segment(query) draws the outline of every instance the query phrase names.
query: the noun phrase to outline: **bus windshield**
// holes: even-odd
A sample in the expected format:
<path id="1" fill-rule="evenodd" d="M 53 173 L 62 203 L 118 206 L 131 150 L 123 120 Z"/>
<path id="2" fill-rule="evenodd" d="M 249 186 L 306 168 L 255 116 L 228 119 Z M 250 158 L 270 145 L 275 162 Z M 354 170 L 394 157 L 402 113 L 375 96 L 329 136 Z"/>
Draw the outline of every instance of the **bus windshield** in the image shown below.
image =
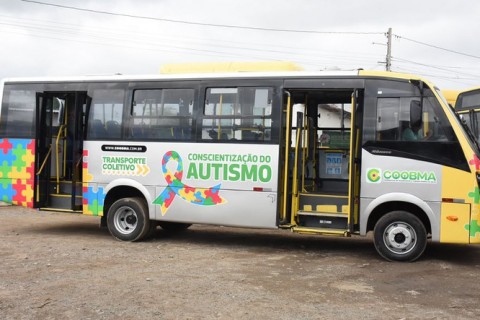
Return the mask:
<path id="1" fill-rule="evenodd" d="M 456 102 L 455 107 L 456 109 L 461 110 L 475 108 L 480 108 L 480 88 L 475 90 L 461 93 L 458 98 Z"/>
<path id="2" fill-rule="evenodd" d="M 479 143 L 480 139 L 479 135 L 475 133 L 472 129 L 472 127 L 469 122 L 465 120 L 465 115 L 459 114 L 457 108 L 452 108 L 453 105 L 446 99 L 442 91 L 435 87 L 435 89 L 442 102 L 451 107 L 446 109 L 446 113 L 451 113 L 454 117 L 454 121 L 460 125 L 457 127 L 461 128 L 469 139 L 467 139 L 472 149 L 476 151 L 478 157 L 480 154 L 480 147 Z M 479 94 L 478 99 L 480 103 L 480 96 Z M 459 100 L 456 100 L 457 104 Z M 459 98 L 462 96 L 460 94 Z"/>
<path id="3" fill-rule="evenodd" d="M 455 104 L 455 112 L 459 117 L 464 127 L 467 127 L 475 139 L 476 145 L 480 140 L 480 131 L 478 126 L 480 114 L 480 88 L 464 91 L 459 94 Z"/>

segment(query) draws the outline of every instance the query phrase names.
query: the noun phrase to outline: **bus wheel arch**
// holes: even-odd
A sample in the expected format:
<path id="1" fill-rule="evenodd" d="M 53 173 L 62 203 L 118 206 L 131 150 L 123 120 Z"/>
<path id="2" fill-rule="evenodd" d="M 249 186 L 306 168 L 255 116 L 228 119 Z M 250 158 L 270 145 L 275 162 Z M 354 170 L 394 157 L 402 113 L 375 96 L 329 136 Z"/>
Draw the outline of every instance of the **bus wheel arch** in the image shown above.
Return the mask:
<path id="1" fill-rule="evenodd" d="M 398 201 L 389 201 L 391 202 L 386 202 L 379 205 L 373 209 L 368 218 L 368 221 L 366 229 L 367 232 L 374 230 L 375 226 L 380 219 L 386 214 L 393 211 L 405 211 L 410 213 L 416 216 L 423 224 L 428 234 L 432 233 L 431 223 L 429 217 L 425 211 L 421 208 L 413 203 Z"/>
<path id="2" fill-rule="evenodd" d="M 104 203 L 104 220 L 109 231 L 116 239 L 124 241 L 139 241 L 151 235 L 156 226 L 155 222 L 150 219 L 148 202 L 143 193 L 139 190 L 133 187 L 125 186 L 117 186 L 108 191 Z"/>
<path id="3" fill-rule="evenodd" d="M 428 234 L 431 233 L 431 226 L 430 221 L 426 213 L 420 208 L 414 204 L 401 202 L 389 202 L 378 206 L 370 215 L 367 227 L 367 231 L 373 231 L 374 244 L 377 251 L 384 259 L 391 261 L 415 261 L 422 255 L 426 247 Z"/>
<path id="4" fill-rule="evenodd" d="M 145 198 L 142 192 L 137 189 L 133 187 L 123 186 L 116 186 L 118 187 L 114 187 L 107 191 L 106 196 L 104 200 L 104 204 L 103 213 L 105 217 L 108 215 L 108 212 L 112 204 L 119 199 L 124 198 L 132 197 L 141 198 L 145 199 Z"/>

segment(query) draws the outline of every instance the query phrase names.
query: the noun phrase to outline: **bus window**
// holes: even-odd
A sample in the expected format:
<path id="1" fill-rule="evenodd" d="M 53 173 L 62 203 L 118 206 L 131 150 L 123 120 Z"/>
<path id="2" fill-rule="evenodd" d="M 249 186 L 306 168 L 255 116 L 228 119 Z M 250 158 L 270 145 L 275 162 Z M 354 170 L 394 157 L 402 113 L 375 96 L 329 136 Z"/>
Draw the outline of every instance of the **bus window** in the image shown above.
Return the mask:
<path id="1" fill-rule="evenodd" d="M 480 90 L 474 90 L 476 91 L 468 92 L 460 94 L 456 102 L 455 108 L 458 109 L 463 110 L 461 109 L 479 108 L 480 106 Z"/>
<path id="2" fill-rule="evenodd" d="M 132 139 L 139 140 L 179 140 L 186 141 L 191 139 L 192 135 L 192 118 L 194 94 L 194 89 L 143 89 L 139 90 L 135 90 L 133 100 L 131 112 L 132 118 L 132 127 L 130 128 Z"/>
<path id="3" fill-rule="evenodd" d="M 412 141 L 443 140 L 450 141 L 454 140 L 453 130 L 449 126 L 445 127 L 443 124 L 448 123 L 444 113 L 441 109 L 435 107 L 435 101 L 432 96 L 423 99 L 423 106 L 420 106 L 420 97 L 392 98 L 379 98 L 377 102 L 377 139 L 385 141 L 387 140 L 394 141 Z"/>
<path id="4" fill-rule="evenodd" d="M 123 113 L 125 89 L 95 89 L 92 94 L 92 101 L 88 124 L 87 139 L 121 139 L 121 129 Z"/>
<path id="5" fill-rule="evenodd" d="M 455 112 L 457 112 L 463 121 L 468 127 L 475 137 L 477 141 L 480 141 L 480 132 L 479 128 L 480 112 L 480 88 L 475 88 L 464 91 L 459 94 L 455 104 Z"/>
<path id="6" fill-rule="evenodd" d="M 423 100 L 422 113 L 422 128 L 424 132 L 425 139 L 433 141 L 446 141 L 453 142 L 457 141 L 454 131 L 438 101 L 433 95 L 432 91 L 428 91 Z"/>
<path id="7" fill-rule="evenodd" d="M 271 141 L 272 113 L 272 94 L 273 90 L 269 88 L 243 87 L 236 88 L 207 88 L 201 138 L 205 140 L 216 140 Z"/>
<path id="8" fill-rule="evenodd" d="M 376 93 L 376 118 L 366 114 L 366 125 L 375 118 L 375 133 L 371 136 L 365 136 L 367 145 L 375 146 L 390 150 L 400 156 L 415 159 L 421 159 L 467 170 L 467 165 L 460 145 L 446 114 L 430 89 L 424 88 L 423 97 L 413 84 L 390 81 L 389 85 L 396 88 L 377 87 Z M 415 117 L 419 121 L 412 121 Z M 418 113 L 417 117 L 412 113 Z"/>
<path id="9" fill-rule="evenodd" d="M 377 131 L 377 139 L 382 141 L 389 140 L 402 140 L 403 129 L 409 128 L 409 114 L 408 107 L 413 99 L 409 98 L 402 98 L 398 97 L 394 98 L 386 98 L 378 98 L 377 103 L 377 123 L 376 127 Z"/>
<path id="10" fill-rule="evenodd" d="M 26 138 L 33 137 L 35 125 L 34 123 L 36 99 L 36 90 L 31 90 L 26 87 L 16 89 L 16 87 L 6 86 L 5 89 L 1 114 L 0 136 L 11 137 Z"/>

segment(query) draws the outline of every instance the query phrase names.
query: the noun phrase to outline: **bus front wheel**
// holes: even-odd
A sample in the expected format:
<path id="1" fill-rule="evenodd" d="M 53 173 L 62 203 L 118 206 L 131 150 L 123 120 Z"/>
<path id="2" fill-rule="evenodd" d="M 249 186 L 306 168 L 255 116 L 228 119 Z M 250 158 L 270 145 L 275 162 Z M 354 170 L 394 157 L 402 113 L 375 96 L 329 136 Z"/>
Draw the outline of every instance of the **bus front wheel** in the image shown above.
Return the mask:
<path id="1" fill-rule="evenodd" d="M 426 247 L 427 241 L 427 233 L 424 225 L 418 217 L 406 211 L 392 211 L 380 218 L 376 224 L 374 230 L 374 244 L 377 251 L 384 259 L 391 261 L 415 261 L 422 255 Z"/>
<path id="2" fill-rule="evenodd" d="M 114 202 L 108 211 L 107 220 L 107 224 L 109 231 L 116 239 L 124 241 L 137 241 L 141 240 L 148 235 L 151 230 L 152 225 L 149 218 L 147 204 L 142 198 L 123 198 Z"/>

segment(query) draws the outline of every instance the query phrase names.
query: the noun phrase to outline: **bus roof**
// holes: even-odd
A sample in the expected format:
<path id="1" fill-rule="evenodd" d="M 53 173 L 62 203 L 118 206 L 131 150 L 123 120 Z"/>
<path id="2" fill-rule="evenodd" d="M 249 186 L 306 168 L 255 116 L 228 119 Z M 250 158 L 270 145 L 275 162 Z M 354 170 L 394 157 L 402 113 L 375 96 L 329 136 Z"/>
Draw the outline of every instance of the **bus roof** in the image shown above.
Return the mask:
<path id="1" fill-rule="evenodd" d="M 258 72 L 239 72 L 217 73 L 196 73 L 164 74 L 142 75 L 124 75 L 120 74 L 108 75 L 63 76 L 49 77 L 28 77 L 6 78 L 1 82 L 8 83 L 21 83 L 76 82 L 133 81 L 151 81 L 174 80 L 191 80 L 214 79 L 264 79 L 283 78 L 287 79 L 298 78 L 320 78 L 353 77 L 357 76 L 372 77 L 422 80 L 430 84 L 430 82 L 418 76 L 406 74 L 382 71 L 372 71 L 358 70 L 356 71 L 292 71 Z"/>
<path id="2" fill-rule="evenodd" d="M 477 87 L 474 87 L 466 89 L 460 91 L 461 94 L 469 92 L 474 91 L 480 90 L 480 86 L 475 86 Z"/>
<path id="3" fill-rule="evenodd" d="M 145 81 L 166 80 L 185 80 L 235 78 L 264 78 L 317 77 L 353 76 L 359 74 L 356 72 L 308 72 L 303 71 L 299 72 L 293 71 L 287 72 L 239 72 L 217 73 L 191 73 L 169 74 L 139 75 L 124 75 L 120 74 L 110 75 L 90 75 L 69 77 L 31 77 L 9 78 L 3 80 L 6 82 L 64 82 L 77 81 L 81 82 L 102 81 L 132 81 L 141 80 Z"/>

